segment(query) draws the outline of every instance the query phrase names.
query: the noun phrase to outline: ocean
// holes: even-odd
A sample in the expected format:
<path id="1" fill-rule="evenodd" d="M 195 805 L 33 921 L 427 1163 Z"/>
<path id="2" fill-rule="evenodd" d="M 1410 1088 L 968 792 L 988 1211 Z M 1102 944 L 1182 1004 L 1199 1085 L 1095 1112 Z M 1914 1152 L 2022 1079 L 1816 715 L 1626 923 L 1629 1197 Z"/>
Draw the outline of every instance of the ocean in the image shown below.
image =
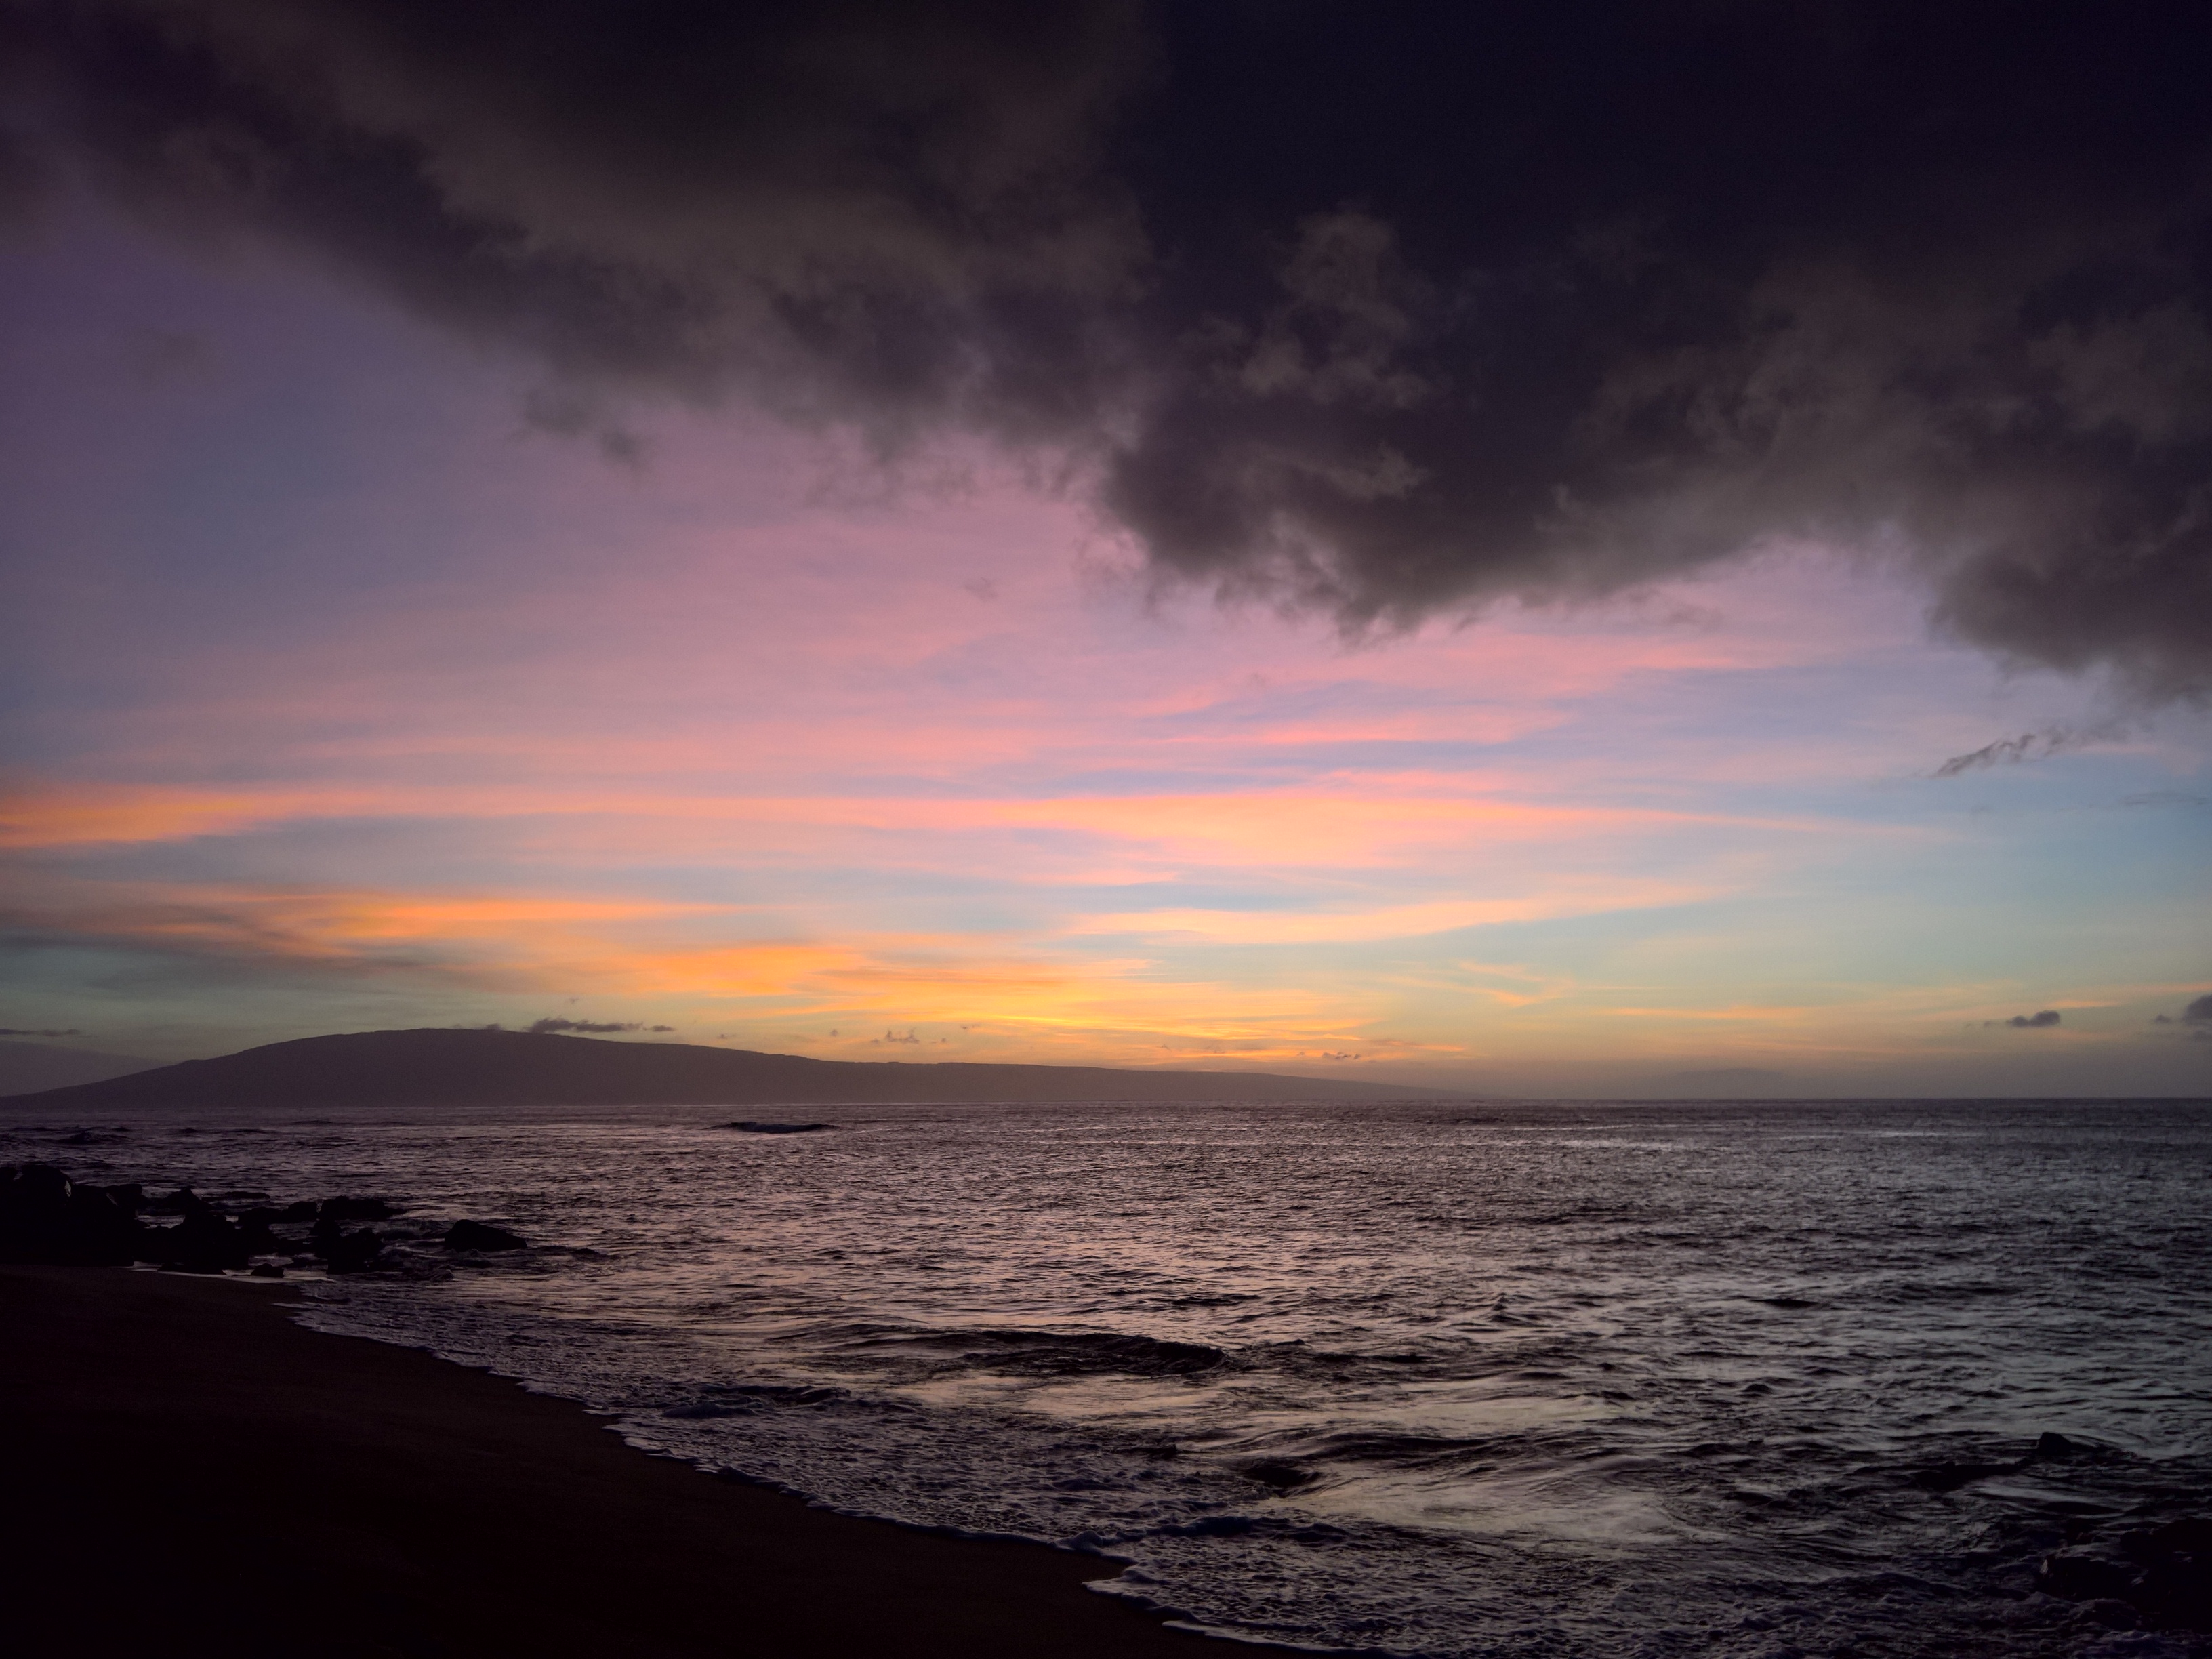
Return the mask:
<path id="1" fill-rule="evenodd" d="M 43 1158 L 87 1179 L 301 1198 L 377 1194 L 400 1206 L 393 1273 L 302 1280 L 309 1325 L 421 1346 L 586 1403 L 632 1442 L 866 1516 L 1104 1553 L 1128 1564 L 1102 1587 L 1223 1635 L 1334 1650 L 1428 1656 L 2159 1656 L 2212 1653 L 2212 1638 L 2128 1630 L 2125 1608 L 2039 1594 L 2036 1564 L 2068 1543 L 2212 1510 L 2212 1102 L 1482 1103 L 698 1109 L 0 1119 L 0 1162 Z M 535 1247 L 513 1256 L 456 1259 L 435 1240 L 463 1216 L 509 1225 Z M 804 1134 L 719 1127 L 738 1116 L 833 1122 Z"/>

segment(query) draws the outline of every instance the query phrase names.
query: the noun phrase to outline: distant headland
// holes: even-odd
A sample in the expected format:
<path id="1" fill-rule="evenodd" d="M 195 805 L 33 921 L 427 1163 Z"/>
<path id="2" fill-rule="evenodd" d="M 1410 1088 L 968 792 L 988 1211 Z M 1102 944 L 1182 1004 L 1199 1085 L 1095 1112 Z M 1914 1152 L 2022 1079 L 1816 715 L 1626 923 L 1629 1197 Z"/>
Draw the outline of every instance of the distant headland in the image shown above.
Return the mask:
<path id="1" fill-rule="evenodd" d="M 1161 1071 L 966 1062 L 853 1062 L 674 1043 L 618 1042 L 492 1030 L 419 1029 L 315 1036 L 258 1047 L 218 1058 L 177 1063 L 112 1079 L 0 1098 L 0 1104 L 58 1109 L 280 1107 L 732 1105 L 1139 1101 L 1304 1101 L 1440 1098 L 1439 1091 L 1372 1083 L 1239 1072 Z"/>

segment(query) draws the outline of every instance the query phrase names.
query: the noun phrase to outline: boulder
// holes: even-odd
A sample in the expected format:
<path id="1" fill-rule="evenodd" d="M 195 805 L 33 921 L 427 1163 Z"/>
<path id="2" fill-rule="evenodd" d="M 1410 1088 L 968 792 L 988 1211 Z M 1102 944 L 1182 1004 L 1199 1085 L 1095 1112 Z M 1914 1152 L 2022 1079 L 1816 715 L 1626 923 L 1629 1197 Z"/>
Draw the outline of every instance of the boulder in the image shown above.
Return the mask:
<path id="1" fill-rule="evenodd" d="M 2141 1623 L 2154 1630 L 2212 1631 L 2212 1519 L 2185 1516 L 2154 1528 L 2133 1528 L 2110 1542 L 2097 1541 L 2057 1552 L 2041 1561 L 2037 1576 L 2038 1589 L 2084 1604 L 2084 1613 L 2112 1624 L 2094 1610 L 2122 1601 L 2141 1616 Z"/>
<path id="2" fill-rule="evenodd" d="M 372 1229 L 363 1229 L 356 1232 L 341 1236 L 324 1250 L 324 1258 L 328 1269 L 335 1274 L 364 1271 L 378 1265 L 385 1241 Z"/>
<path id="3" fill-rule="evenodd" d="M 516 1234 L 491 1224 L 465 1219 L 455 1222 L 441 1239 L 445 1247 L 453 1249 L 486 1252 L 511 1251 L 527 1248 L 527 1242 Z"/>
<path id="4" fill-rule="evenodd" d="M 2070 1600 L 2130 1600 L 2141 1575 L 2137 1567 L 2094 1549 L 2069 1548 L 2046 1556 L 2039 1565 L 2035 1586 L 2045 1593 Z"/>
<path id="5" fill-rule="evenodd" d="M 140 1258 L 143 1251 L 142 1231 L 133 1216 L 103 1188 L 73 1183 L 63 1170 L 54 1166 L 32 1164 L 21 1166 L 0 1166 L 0 1261 L 87 1265 L 123 1265 Z"/>
<path id="6" fill-rule="evenodd" d="M 2212 1561 L 2212 1517 L 2185 1517 L 2165 1524 L 2151 1531 L 2146 1541 L 2146 1548 L 2155 1556 L 2187 1554 L 2202 1561 Z"/>
<path id="7" fill-rule="evenodd" d="M 325 1200 L 318 1211 L 318 1220 L 346 1221 L 372 1221 L 389 1218 L 396 1212 L 386 1200 L 376 1197 L 353 1197 L 342 1195 Z"/>
<path id="8" fill-rule="evenodd" d="M 235 1224 L 249 1253 L 254 1255 L 274 1254 L 282 1247 L 270 1227 L 282 1212 L 270 1206 L 256 1206 L 246 1210 L 235 1218 Z"/>
<path id="9" fill-rule="evenodd" d="M 197 1273 L 216 1273 L 245 1267 L 254 1251 L 241 1231 L 206 1204 L 196 1200 L 174 1227 L 149 1234 L 159 1262 L 166 1270 Z"/>
<path id="10" fill-rule="evenodd" d="M 343 1232 L 334 1218 L 326 1215 L 319 1217 L 310 1234 L 311 1247 L 333 1274 L 364 1271 L 376 1264 L 385 1241 L 373 1230 L 365 1228 L 353 1233 Z"/>
<path id="11" fill-rule="evenodd" d="M 40 1205 L 58 1204 L 68 1200 L 74 1185 L 60 1168 L 32 1162 L 7 1170 L 11 1179 L 10 1195 L 22 1203 Z"/>
<path id="12" fill-rule="evenodd" d="M 2145 1572 L 2136 1601 L 2155 1626 L 2201 1632 L 2212 1630 L 2212 1518 L 2188 1517 L 2166 1523 L 2151 1531 L 2128 1553 L 2144 1562 Z"/>

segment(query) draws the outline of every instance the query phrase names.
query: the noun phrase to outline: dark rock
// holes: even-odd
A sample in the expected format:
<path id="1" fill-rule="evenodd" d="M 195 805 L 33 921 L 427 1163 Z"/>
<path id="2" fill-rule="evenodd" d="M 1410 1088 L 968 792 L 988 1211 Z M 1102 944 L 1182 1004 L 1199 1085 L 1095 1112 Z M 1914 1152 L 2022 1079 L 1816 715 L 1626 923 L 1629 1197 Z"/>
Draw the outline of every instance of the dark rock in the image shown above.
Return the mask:
<path id="1" fill-rule="evenodd" d="M 2088 1549 L 2066 1549 L 2045 1557 L 2037 1568 L 2037 1588 L 2045 1593 L 2074 1601 L 2117 1600 L 2131 1601 L 2141 1573 L 2133 1565 Z"/>
<path id="2" fill-rule="evenodd" d="M 455 1222 L 444 1236 L 442 1242 L 447 1249 L 487 1252 L 511 1251 L 527 1248 L 526 1241 L 516 1234 L 490 1224 L 465 1219 Z"/>
<path id="3" fill-rule="evenodd" d="M 839 1126 L 824 1122 L 787 1122 L 760 1121 L 738 1121 L 719 1126 L 725 1128 L 755 1134 L 792 1134 L 816 1133 L 836 1130 Z"/>
<path id="4" fill-rule="evenodd" d="M 190 1188 L 180 1188 L 167 1196 L 147 1200 L 143 1206 L 145 1213 L 157 1215 L 179 1215 L 186 1213 L 202 1202 Z"/>
<path id="5" fill-rule="evenodd" d="M 364 1271 L 377 1264 L 385 1240 L 373 1230 L 365 1228 L 352 1233 L 343 1232 L 334 1221 L 319 1221 L 310 1237 L 318 1254 L 333 1274 Z"/>
<path id="6" fill-rule="evenodd" d="M 2157 1627 L 2212 1631 L 2212 1519 L 2189 1516 L 2153 1529 L 2141 1547 L 2147 1567 L 2135 1601 Z"/>
<path id="7" fill-rule="evenodd" d="M 2148 1571 L 2134 1600 L 2156 1627 L 2212 1632 L 2212 1580 L 2201 1563 L 2172 1562 L 2155 1565 Z"/>
<path id="8" fill-rule="evenodd" d="M 252 1276 L 264 1279 L 283 1279 L 285 1275 L 285 1267 L 274 1264 L 261 1263 L 252 1266 L 248 1271 Z"/>
<path id="9" fill-rule="evenodd" d="M 2087 1620 L 2112 1630 L 2132 1630 L 2139 1627 L 2143 1620 L 2138 1609 L 2126 1601 L 2116 1599 L 2093 1599 L 2083 1603 L 2077 1609 L 2078 1615 Z"/>
<path id="10" fill-rule="evenodd" d="M 141 1258 L 143 1231 L 132 1215 L 101 1187 L 74 1184 L 58 1167 L 33 1164 L 20 1166 L 0 1166 L 0 1261 L 86 1265 L 121 1265 Z"/>
<path id="11" fill-rule="evenodd" d="M 2148 1547 L 2154 1554 L 2164 1556 L 2187 1554 L 2203 1561 L 2212 1559 L 2212 1518 L 2186 1517 L 2163 1525 L 2149 1534 Z"/>
<path id="12" fill-rule="evenodd" d="M 341 1195 L 326 1200 L 319 1206 L 318 1218 L 337 1221 L 372 1221 L 389 1218 L 396 1212 L 384 1199 L 374 1197 L 352 1197 Z"/>
<path id="13" fill-rule="evenodd" d="M 134 1217 L 143 1208 L 146 1202 L 142 1184 L 137 1182 L 111 1184 L 102 1188 L 118 1206 Z"/>
<path id="14" fill-rule="evenodd" d="M 214 1273 L 245 1267 L 254 1251 L 245 1235 L 211 1207 L 197 1200 L 177 1225 L 148 1236 L 155 1247 L 155 1258 L 164 1268 L 173 1271 Z"/>
<path id="15" fill-rule="evenodd" d="M 2074 1457 L 2087 1449 L 2060 1433 L 2047 1431 L 2039 1435 L 2031 1455 L 2038 1461 L 2063 1461 Z"/>
<path id="16" fill-rule="evenodd" d="M 317 1218 L 319 1206 L 313 1200 L 301 1200 L 284 1206 L 271 1218 L 274 1222 L 285 1224 L 311 1223 Z"/>
<path id="17" fill-rule="evenodd" d="M 2183 1517 L 2154 1528 L 2131 1528 L 2108 1540 L 2087 1540 L 2045 1558 L 2038 1568 L 2037 1588 L 2082 1603 L 2081 1617 L 2116 1628 L 2146 1627 L 2155 1630 L 2212 1631 L 2212 1518 Z M 2125 1615 L 2115 1610 L 2124 1603 Z"/>
<path id="18" fill-rule="evenodd" d="M 14 1178 L 14 1188 L 25 1201 L 41 1204 L 67 1201 L 74 1185 L 58 1167 L 33 1163 L 9 1171 Z"/>
<path id="19" fill-rule="evenodd" d="M 339 1273 L 364 1271 L 378 1264 L 385 1241 L 374 1230 L 364 1229 L 357 1232 L 344 1236 L 325 1253 L 325 1263 L 331 1272 Z"/>

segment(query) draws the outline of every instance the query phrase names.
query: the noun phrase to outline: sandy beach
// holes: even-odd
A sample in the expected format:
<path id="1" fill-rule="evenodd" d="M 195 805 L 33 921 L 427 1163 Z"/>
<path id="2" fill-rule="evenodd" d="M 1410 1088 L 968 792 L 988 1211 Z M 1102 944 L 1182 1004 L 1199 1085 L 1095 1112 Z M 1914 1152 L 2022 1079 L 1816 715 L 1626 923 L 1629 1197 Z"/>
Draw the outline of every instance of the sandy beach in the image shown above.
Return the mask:
<path id="1" fill-rule="evenodd" d="M 288 1288 L 105 1267 L 0 1267 L 0 1411 L 7 1425 L 11 1542 L 4 1555 L 10 1647 L 21 1653 L 222 1652 L 227 1656 L 762 1655 L 1192 1655 L 1200 1640 L 1083 1586 L 1112 1565 L 1036 1546 L 948 1538 L 828 1513 L 790 1497 L 633 1450 L 580 1408 L 414 1351 L 303 1330 L 284 1316 Z"/>

